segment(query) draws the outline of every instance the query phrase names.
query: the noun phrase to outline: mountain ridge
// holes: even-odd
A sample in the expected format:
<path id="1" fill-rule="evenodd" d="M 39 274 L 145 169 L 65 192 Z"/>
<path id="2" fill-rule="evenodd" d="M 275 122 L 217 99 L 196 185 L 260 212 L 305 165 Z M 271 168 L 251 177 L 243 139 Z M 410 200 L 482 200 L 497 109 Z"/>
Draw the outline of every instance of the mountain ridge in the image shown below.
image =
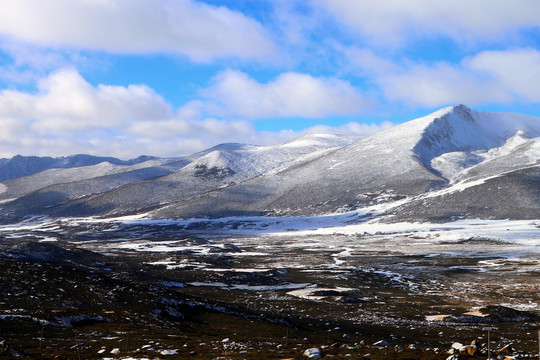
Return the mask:
<path id="1" fill-rule="evenodd" d="M 128 160 L 122 160 L 112 157 L 103 157 L 84 154 L 76 154 L 74 155 L 64 156 L 55 158 L 46 156 L 47 157 L 29 156 L 17 155 L 8 159 L 0 159 L 0 181 L 3 181 L 34 174 L 38 172 L 54 168 L 67 168 L 80 167 L 94 165 L 104 162 L 108 162 L 117 165 L 131 165 L 154 159 L 155 157 L 144 155 Z"/>
<path id="2" fill-rule="evenodd" d="M 117 216 L 146 213 L 150 218 L 216 217 L 242 215 L 302 215 L 307 216 L 362 209 L 381 203 L 395 204 L 383 215 L 394 221 L 404 220 L 449 219 L 479 216 L 489 218 L 509 217 L 534 218 L 540 211 L 540 200 L 537 167 L 540 162 L 540 119 L 520 114 L 493 113 L 471 110 L 463 104 L 445 108 L 362 139 L 328 134 L 308 134 L 283 144 L 268 146 L 225 143 L 184 158 L 164 159 L 148 157 L 130 165 L 125 163 L 84 166 L 73 176 L 74 170 L 57 169 L 0 182 L 0 213 L 6 222 L 20 220 L 24 215 L 71 216 Z M 496 204 L 501 198 L 508 204 L 506 211 Z M 474 207 L 473 201 L 484 204 L 482 209 Z M 494 183 L 499 189 L 493 191 Z"/>

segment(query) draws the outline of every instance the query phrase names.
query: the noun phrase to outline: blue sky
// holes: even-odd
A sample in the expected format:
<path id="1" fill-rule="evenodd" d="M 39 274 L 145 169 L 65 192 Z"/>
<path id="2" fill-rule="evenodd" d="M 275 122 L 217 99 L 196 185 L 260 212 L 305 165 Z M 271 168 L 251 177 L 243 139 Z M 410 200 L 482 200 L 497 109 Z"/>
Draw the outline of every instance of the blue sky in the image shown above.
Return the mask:
<path id="1" fill-rule="evenodd" d="M 309 132 L 329 132 L 366 136 L 447 106 L 463 103 L 476 110 L 520 112 L 540 117 L 540 3 L 536 0 L 477 0 L 473 1 L 405 0 L 373 1 L 359 0 L 47 0 L 0 0 L 0 158 L 18 154 L 57 156 L 82 153 L 128 158 L 142 154 L 165 156 L 187 155 L 222 142 L 241 142 L 257 144 L 276 144 Z"/>

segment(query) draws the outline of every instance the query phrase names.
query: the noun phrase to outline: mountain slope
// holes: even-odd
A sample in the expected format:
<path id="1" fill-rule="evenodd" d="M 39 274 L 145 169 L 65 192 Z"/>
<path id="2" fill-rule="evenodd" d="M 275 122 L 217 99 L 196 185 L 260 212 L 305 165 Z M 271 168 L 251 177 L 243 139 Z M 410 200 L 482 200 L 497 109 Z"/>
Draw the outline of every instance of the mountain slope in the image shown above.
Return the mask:
<path id="1" fill-rule="evenodd" d="M 143 169 L 135 172 L 125 167 L 115 173 L 92 177 L 85 179 L 47 186 L 3 205 L 3 217 L 16 217 L 23 213 L 30 214 L 42 212 L 55 216 L 79 216 L 109 214 L 123 214 L 143 211 L 188 198 L 198 194 L 228 186 L 277 170 L 286 164 L 293 163 L 302 159 L 319 156 L 323 153 L 352 142 L 354 138 L 332 135 L 307 135 L 299 139 L 282 145 L 265 147 L 237 144 L 223 144 L 183 159 L 177 160 L 154 167 L 155 171 L 162 172 L 153 176 L 142 176 L 132 179 L 127 177 L 131 175 L 138 176 Z M 5 182 L 4 199 L 16 192 L 11 188 L 17 188 L 20 194 L 25 189 L 21 184 L 27 182 L 37 184 L 32 177 L 39 178 L 50 174 L 43 172 L 30 177 Z M 70 177 L 65 171 L 62 173 L 65 179 Z M 165 167 L 171 171 L 163 171 Z"/>
<path id="2" fill-rule="evenodd" d="M 477 182 L 461 184 L 426 197 L 420 197 L 390 210 L 386 221 L 399 222 L 407 221 L 422 222 L 446 222 L 464 218 L 530 220 L 537 220 L 540 216 L 540 164 L 500 174 L 492 177 L 488 177 Z"/>
<path id="3" fill-rule="evenodd" d="M 260 147 L 245 147 L 232 149 L 220 147 L 204 154 L 186 166 L 168 175 L 152 180 L 138 182 L 121 187 L 114 191 L 87 199 L 83 202 L 71 203 L 68 211 L 72 213 L 88 214 L 93 209 L 99 209 L 108 208 L 110 213 L 123 214 L 150 210 L 174 202 L 185 202 L 207 192 L 213 192 L 223 188 L 234 187 L 243 182 L 267 174 L 277 171 L 282 167 L 308 158 L 320 156 L 325 153 L 350 142 L 355 139 L 330 135 L 308 135 L 295 141 L 283 145 Z"/>
<path id="4" fill-rule="evenodd" d="M 150 160 L 153 157 L 145 156 L 141 156 L 135 159 L 125 161 L 110 157 L 99 157 L 88 155 L 81 154 L 72 156 L 55 158 L 49 157 L 25 156 L 18 155 L 10 159 L 0 159 L 0 181 L 9 180 L 33 174 L 45 170 L 55 168 L 68 168 L 88 166 L 106 162 L 117 165 L 131 165 Z"/>
<path id="5" fill-rule="evenodd" d="M 333 135 L 308 135 L 284 144 L 273 146 L 257 146 L 232 143 L 220 145 L 185 158 L 168 160 L 156 159 L 132 165 L 105 163 L 73 169 L 53 169 L 0 183 L 0 216 L 4 222 L 17 221 L 27 215 L 72 216 L 114 216 L 143 213 L 154 218 L 218 217 L 240 215 L 318 215 L 360 209 L 385 217 L 386 221 L 445 221 L 463 217 L 530 219 L 538 218 L 540 203 L 539 167 L 540 163 L 540 119 L 518 114 L 492 113 L 475 111 L 461 105 L 446 108 L 363 139 L 357 139 Z"/>
<path id="6" fill-rule="evenodd" d="M 222 216 L 229 213 L 234 214 L 271 213 L 285 215 L 313 215 L 363 207 L 383 202 L 389 202 L 406 198 L 413 202 L 415 197 L 452 185 L 455 180 L 480 179 L 515 170 L 522 170 L 534 165 L 540 157 L 538 150 L 539 119 L 522 115 L 496 114 L 473 111 L 462 105 L 443 109 L 427 116 L 395 127 L 332 152 L 315 160 L 298 164 L 280 172 L 248 181 L 237 186 L 214 191 L 186 201 L 168 206 L 155 212 L 154 217 Z M 511 212 L 516 218 L 539 207 L 540 201 L 535 200 L 538 188 L 506 182 L 507 192 L 517 192 Z M 498 217 L 504 215 L 495 205 L 488 210 L 467 212 L 468 216 Z M 417 206 L 418 214 L 416 220 L 429 217 L 429 211 Z M 486 189 L 479 189 L 478 196 L 491 196 Z M 534 184 L 536 172 L 531 171 L 532 180 L 524 182 Z M 456 202 L 462 204 L 468 200 L 460 197 Z M 534 199 L 520 202 L 521 198 Z M 444 216 L 451 216 L 451 211 Z"/>

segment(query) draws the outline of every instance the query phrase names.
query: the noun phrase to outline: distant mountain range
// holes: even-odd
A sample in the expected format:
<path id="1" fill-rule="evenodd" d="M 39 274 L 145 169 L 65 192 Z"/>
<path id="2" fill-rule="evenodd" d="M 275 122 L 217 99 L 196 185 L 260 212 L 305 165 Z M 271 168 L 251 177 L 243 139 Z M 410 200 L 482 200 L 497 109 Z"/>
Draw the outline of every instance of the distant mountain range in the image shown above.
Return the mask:
<path id="1" fill-rule="evenodd" d="M 153 157 L 145 156 L 141 156 L 135 159 L 124 161 L 110 157 L 99 157 L 81 154 L 71 156 L 54 158 L 50 157 L 24 156 L 18 155 L 10 159 L 0 159 L 0 181 L 9 180 L 33 174 L 45 170 L 55 168 L 67 168 L 80 167 L 99 164 L 99 163 L 106 162 L 117 165 L 132 165 L 153 159 Z"/>
<path id="2" fill-rule="evenodd" d="M 142 157 L 127 161 L 81 155 L 62 158 L 17 157 L 0 160 L 0 221 L 6 223 L 20 221 L 29 216 L 115 216 L 139 214 L 154 218 L 220 217 L 242 215 L 314 215 L 373 208 L 371 216 L 380 216 L 386 221 L 448 221 L 461 218 L 510 219 L 540 219 L 540 118 L 517 114 L 479 112 L 460 105 L 442 109 L 425 117 L 416 119 L 363 139 L 325 134 L 310 134 L 284 144 L 273 146 L 259 146 L 239 144 L 223 144 L 188 157 L 169 159 Z"/>

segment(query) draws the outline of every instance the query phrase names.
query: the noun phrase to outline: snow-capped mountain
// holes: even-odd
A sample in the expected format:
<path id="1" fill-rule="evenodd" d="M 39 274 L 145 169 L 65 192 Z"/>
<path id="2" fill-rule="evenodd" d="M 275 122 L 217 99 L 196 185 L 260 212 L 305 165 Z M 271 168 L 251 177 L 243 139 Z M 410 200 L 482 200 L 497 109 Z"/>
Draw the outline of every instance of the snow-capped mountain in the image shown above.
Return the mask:
<path id="1" fill-rule="evenodd" d="M 354 138 L 331 135 L 308 135 L 295 141 L 281 145 L 264 147 L 246 146 L 232 148 L 228 146 L 219 146 L 210 151 L 199 153 L 201 155 L 185 166 L 174 172 L 156 179 L 132 183 L 110 192 L 95 196 L 82 202 L 83 207 L 79 207 L 80 202 L 73 203 L 69 211 L 76 213 L 81 208 L 85 216 L 88 205 L 91 209 L 107 207 L 111 213 L 120 214 L 158 209 L 172 203 L 179 203 L 193 199 L 210 192 L 218 192 L 223 189 L 237 186 L 245 181 L 274 173 L 287 166 L 321 156 L 355 140 Z"/>
<path id="2" fill-rule="evenodd" d="M 42 214 L 93 215 L 105 213 L 121 214 L 143 211 L 191 197 L 195 195 L 229 186 L 265 174 L 278 171 L 281 167 L 321 156 L 325 153 L 355 141 L 358 138 L 324 134 L 318 135 L 310 134 L 285 144 L 274 146 L 257 146 L 241 144 L 223 144 L 187 157 L 169 160 L 163 159 L 154 159 L 134 165 L 115 165 L 105 162 L 92 166 L 74 169 L 52 169 L 0 183 L 0 204 L 3 203 L 3 219 L 18 219 L 25 214 L 38 215 Z"/>
<path id="3" fill-rule="evenodd" d="M 70 168 L 94 165 L 104 162 L 108 162 L 117 165 L 130 165 L 137 164 L 154 158 L 147 156 L 141 156 L 137 158 L 125 161 L 111 157 L 99 157 L 81 154 L 71 156 L 54 158 L 50 157 L 24 156 L 18 155 L 9 159 L 0 159 L 0 181 L 18 178 L 49 169 L 58 168 Z"/>
<path id="4" fill-rule="evenodd" d="M 78 168 L 49 170 L 0 183 L 0 213 L 5 221 L 17 221 L 27 215 L 72 216 L 102 215 L 109 216 L 142 213 L 155 218 L 217 217 L 249 214 L 302 215 L 324 214 L 364 208 L 385 217 L 386 221 L 415 220 L 444 220 L 467 217 L 537 219 L 540 211 L 540 118 L 516 114 L 479 112 L 462 105 L 443 109 L 422 118 L 416 119 L 363 139 L 331 135 L 308 135 L 281 145 L 267 147 L 238 144 L 223 144 L 191 156 L 179 159 L 152 159 L 132 165 L 104 163 Z"/>

